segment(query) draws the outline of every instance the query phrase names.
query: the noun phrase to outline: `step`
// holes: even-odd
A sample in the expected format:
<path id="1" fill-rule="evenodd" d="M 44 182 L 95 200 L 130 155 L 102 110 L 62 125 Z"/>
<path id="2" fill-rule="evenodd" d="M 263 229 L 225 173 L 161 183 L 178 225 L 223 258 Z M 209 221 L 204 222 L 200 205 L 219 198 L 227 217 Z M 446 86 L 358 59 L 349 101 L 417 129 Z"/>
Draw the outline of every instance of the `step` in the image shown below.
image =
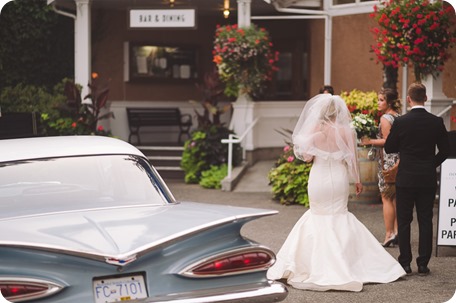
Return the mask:
<path id="1" fill-rule="evenodd" d="M 147 157 L 150 163 L 155 167 L 176 167 L 180 169 L 181 161 L 182 157 L 178 156 L 149 156 Z"/>
<path id="2" fill-rule="evenodd" d="M 181 153 L 184 149 L 184 147 L 182 146 L 136 146 L 139 150 L 150 151 L 165 151 L 163 150 L 170 151 L 181 151 Z"/>
<path id="3" fill-rule="evenodd" d="M 180 156 L 147 156 L 147 159 L 150 161 L 179 161 L 179 163 L 182 159 L 182 157 Z"/>
<path id="4" fill-rule="evenodd" d="M 183 146 L 149 146 L 142 145 L 144 146 L 136 146 L 147 158 L 150 162 L 164 179 L 184 179 L 185 174 L 180 165 L 182 159 L 182 155 L 184 148 Z"/>
<path id="5" fill-rule="evenodd" d="M 155 147 L 153 148 L 142 148 L 140 149 L 142 153 L 148 157 L 166 157 L 164 156 L 171 157 L 181 157 L 183 153 L 183 148 L 177 148 L 159 147 Z"/>
<path id="6" fill-rule="evenodd" d="M 181 167 L 173 166 L 154 166 L 157 171 L 183 171 Z"/>
<path id="7" fill-rule="evenodd" d="M 154 166 L 162 178 L 166 180 L 168 179 L 172 179 L 174 180 L 179 179 L 184 180 L 185 176 L 185 174 L 183 170 L 179 167 L 155 166 L 157 167 Z"/>

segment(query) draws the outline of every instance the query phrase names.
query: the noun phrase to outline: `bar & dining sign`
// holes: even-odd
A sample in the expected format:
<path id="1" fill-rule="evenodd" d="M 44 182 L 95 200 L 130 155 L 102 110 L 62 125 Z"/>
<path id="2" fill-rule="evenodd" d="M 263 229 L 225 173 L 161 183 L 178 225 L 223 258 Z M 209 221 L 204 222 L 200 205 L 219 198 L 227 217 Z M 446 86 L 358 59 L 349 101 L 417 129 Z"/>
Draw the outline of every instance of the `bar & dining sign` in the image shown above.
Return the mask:
<path id="1" fill-rule="evenodd" d="M 195 9 L 129 9 L 129 24 L 130 28 L 196 28 L 195 17 Z"/>

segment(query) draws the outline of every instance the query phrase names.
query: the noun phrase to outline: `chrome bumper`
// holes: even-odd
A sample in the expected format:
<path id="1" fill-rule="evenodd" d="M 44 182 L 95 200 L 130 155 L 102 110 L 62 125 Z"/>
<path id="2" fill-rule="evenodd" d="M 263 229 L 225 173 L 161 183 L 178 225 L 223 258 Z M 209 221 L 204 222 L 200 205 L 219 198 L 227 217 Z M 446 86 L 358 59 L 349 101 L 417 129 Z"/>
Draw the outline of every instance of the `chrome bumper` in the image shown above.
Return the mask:
<path id="1" fill-rule="evenodd" d="M 241 288 L 239 286 L 197 291 L 185 293 L 174 294 L 170 294 L 166 296 L 158 297 L 151 297 L 140 300 L 130 301 L 133 303 L 188 303 L 268 303 L 281 302 L 287 297 L 288 293 L 286 286 L 278 282 L 270 281 L 266 284 L 260 284 L 246 285 Z"/>

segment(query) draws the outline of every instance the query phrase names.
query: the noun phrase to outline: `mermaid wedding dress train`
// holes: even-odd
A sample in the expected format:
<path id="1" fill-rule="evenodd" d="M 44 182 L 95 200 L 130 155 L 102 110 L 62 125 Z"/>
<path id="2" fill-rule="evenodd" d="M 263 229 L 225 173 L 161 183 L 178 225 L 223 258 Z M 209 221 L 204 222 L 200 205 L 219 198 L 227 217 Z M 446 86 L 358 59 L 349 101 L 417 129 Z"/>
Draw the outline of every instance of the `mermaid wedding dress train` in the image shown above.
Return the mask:
<path id="1" fill-rule="evenodd" d="M 320 291 L 334 290 L 355 291 L 361 291 L 364 283 L 386 283 L 394 281 L 405 275 L 403 268 L 381 245 L 377 240 L 367 229 L 347 208 L 349 192 L 349 178 L 345 162 L 337 154 L 320 151 L 315 158 L 309 177 L 308 189 L 310 204 L 310 208 L 296 223 L 277 255 L 277 261 L 268 271 L 267 276 L 271 279 L 287 279 L 288 284 L 295 288 Z"/>

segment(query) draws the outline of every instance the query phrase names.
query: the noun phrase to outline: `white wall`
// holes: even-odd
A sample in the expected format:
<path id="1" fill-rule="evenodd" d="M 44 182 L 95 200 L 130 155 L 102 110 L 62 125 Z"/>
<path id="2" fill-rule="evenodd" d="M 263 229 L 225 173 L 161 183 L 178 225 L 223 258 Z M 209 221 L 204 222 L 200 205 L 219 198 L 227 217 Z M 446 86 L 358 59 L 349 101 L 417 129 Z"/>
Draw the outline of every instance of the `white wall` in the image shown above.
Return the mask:
<path id="1" fill-rule="evenodd" d="M 244 124 L 247 120 L 251 121 L 258 117 L 260 118 L 252 131 L 250 136 L 246 136 L 246 139 L 243 145 L 247 150 L 253 150 L 261 148 L 278 147 L 283 147 L 285 143 L 286 138 L 276 130 L 288 129 L 293 130 L 305 103 L 304 101 L 267 101 L 263 102 L 251 102 L 252 109 L 250 112 L 253 119 L 243 120 Z M 126 111 L 126 107 L 179 107 L 182 114 L 187 113 L 191 115 L 193 119 L 193 130 L 197 125 L 195 109 L 202 113 L 202 107 L 198 104 L 195 105 L 187 101 L 158 102 L 136 101 L 112 101 L 107 109 L 114 113 L 114 119 L 104 120 L 100 123 L 106 129 L 110 129 L 113 135 L 123 140 L 128 141 L 129 131 Z M 151 143 L 158 142 L 177 142 L 178 128 L 165 127 L 163 128 L 155 127 L 146 129 L 141 137 L 142 141 Z M 231 117 L 229 112 L 221 116 L 222 122 L 229 126 Z M 232 104 L 236 109 L 236 103 Z"/>
<path id="2" fill-rule="evenodd" d="M 106 129 L 110 129 L 113 135 L 123 140 L 128 141 L 129 132 L 127 115 L 126 110 L 127 107 L 178 107 L 182 114 L 191 114 L 193 121 L 193 129 L 197 128 L 197 123 L 195 110 L 202 114 L 204 108 L 199 104 L 193 104 L 187 101 L 166 101 L 162 102 L 150 101 L 114 101 L 109 104 L 108 109 L 113 112 L 114 118 L 100 122 Z M 141 130 L 141 141 L 151 143 L 160 142 L 177 142 L 179 127 L 151 127 Z M 228 126 L 230 116 L 229 111 L 221 116 L 222 121 Z M 136 138 L 133 138 L 133 143 L 135 143 Z M 188 139 L 184 135 L 183 140 Z"/>

